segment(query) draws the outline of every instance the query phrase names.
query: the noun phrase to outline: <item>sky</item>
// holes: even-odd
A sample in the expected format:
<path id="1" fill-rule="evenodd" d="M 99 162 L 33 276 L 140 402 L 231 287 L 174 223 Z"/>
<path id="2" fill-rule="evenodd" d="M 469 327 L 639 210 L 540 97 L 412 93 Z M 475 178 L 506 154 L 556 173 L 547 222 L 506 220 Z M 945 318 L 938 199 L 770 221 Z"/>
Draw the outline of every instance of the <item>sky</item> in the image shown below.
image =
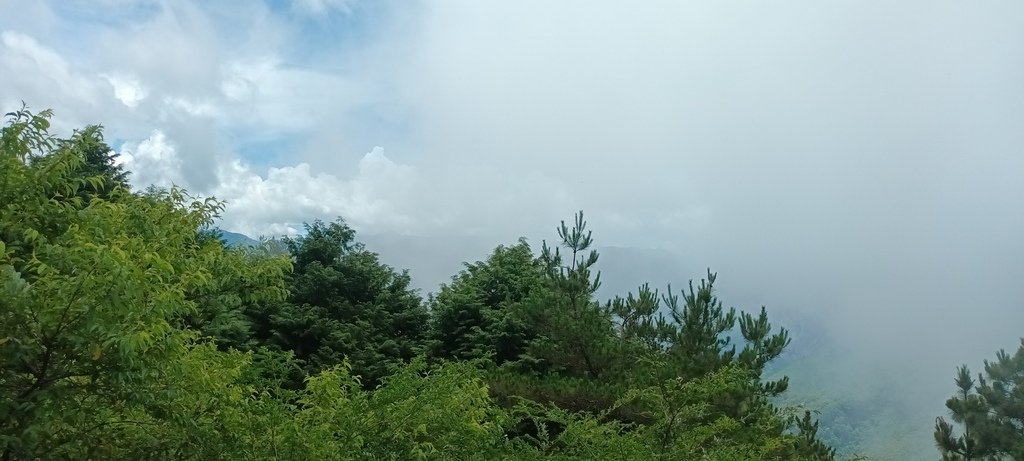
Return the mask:
<path id="1" fill-rule="evenodd" d="M 533 242 L 553 238 L 558 221 L 584 209 L 599 245 L 659 252 L 640 272 L 679 285 L 713 267 L 730 305 L 815 315 L 854 363 L 864 367 L 864 379 L 898 376 L 929 389 L 913 395 L 932 407 L 925 434 L 952 388 L 952 369 L 961 362 L 977 367 L 1000 348 L 1015 349 L 1024 330 L 1024 5 L 1018 1 L 867 1 L 707 2 L 282 0 L 221 2 L 100 0 L 0 1 L 0 110 L 53 108 L 58 131 L 99 123 L 137 185 L 177 185 L 228 201 L 220 227 L 254 236 L 300 232 L 304 221 L 342 217 L 363 234 L 427 239 L 432 253 L 456 261 L 481 259 L 480 249 L 526 236 Z M 618 274 L 627 286 L 636 272 Z"/>

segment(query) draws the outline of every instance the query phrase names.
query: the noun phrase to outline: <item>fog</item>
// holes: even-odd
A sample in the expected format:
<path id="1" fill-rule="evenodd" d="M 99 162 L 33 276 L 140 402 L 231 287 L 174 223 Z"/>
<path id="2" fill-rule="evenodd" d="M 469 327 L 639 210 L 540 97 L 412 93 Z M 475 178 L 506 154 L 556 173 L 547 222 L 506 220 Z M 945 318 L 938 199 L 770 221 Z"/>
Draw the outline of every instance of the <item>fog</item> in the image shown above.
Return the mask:
<path id="1" fill-rule="evenodd" d="M 524 236 L 533 244 L 556 238 L 554 226 L 582 208 L 602 249 L 606 297 L 646 281 L 679 286 L 713 268 L 725 303 L 748 311 L 764 305 L 779 318 L 816 326 L 810 335 L 830 343 L 826 387 L 889 386 L 908 404 L 905 421 L 925 459 L 933 458 L 931 426 L 951 391 L 953 367 L 965 362 L 975 368 L 1001 348 L 1015 348 L 1024 332 L 1024 154 L 1024 4 L 1017 2 L 906 1 L 902 2 L 416 2 L 304 1 L 205 6 L 198 3 L 105 1 L 106 10 L 71 1 L 23 5 L 0 0 L 0 108 L 8 111 L 24 102 L 56 109 L 58 128 L 102 122 L 137 184 L 175 184 L 229 201 L 221 226 L 251 235 L 297 232 L 303 220 L 343 216 L 387 262 L 408 268 L 426 293 L 468 261 L 484 258 L 491 247 Z"/>

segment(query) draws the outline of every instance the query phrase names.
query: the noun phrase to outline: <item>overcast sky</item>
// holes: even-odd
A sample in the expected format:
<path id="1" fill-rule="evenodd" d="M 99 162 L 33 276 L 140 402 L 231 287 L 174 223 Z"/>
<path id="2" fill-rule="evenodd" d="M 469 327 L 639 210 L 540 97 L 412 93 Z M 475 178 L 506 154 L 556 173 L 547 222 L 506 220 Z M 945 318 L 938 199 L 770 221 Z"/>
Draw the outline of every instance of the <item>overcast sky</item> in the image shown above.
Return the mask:
<path id="1" fill-rule="evenodd" d="M 54 108 L 61 131 L 100 122 L 138 184 L 173 184 L 229 201 L 221 226 L 251 235 L 295 232 L 304 220 L 342 216 L 362 232 L 474 238 L 501 244 L 520 236 L 552 238 L 554 224 L 584 208 L 600 244 L 670 250 L 687 273 L 664 276 L 681 283 L 711 265 L 738 305 L 812 311 L 828 321 L 838 341 L 882 367 L 939 383 L 931 397 L 951 393 L 953 366 L 993 356 L 997 349 L 1015 347 L 1024 325 L 1024 1 L 839 1 L 733 2 L 456 1 L 406 2 L 335 0 L 201 2 L 112 0 L 32 2 L 0 0 L 0 110 L 9 111 L 25 100 L 33 109 Z M 453 244 L 453 259 L 478 259 L 482 254 L 464 254 Z"/>

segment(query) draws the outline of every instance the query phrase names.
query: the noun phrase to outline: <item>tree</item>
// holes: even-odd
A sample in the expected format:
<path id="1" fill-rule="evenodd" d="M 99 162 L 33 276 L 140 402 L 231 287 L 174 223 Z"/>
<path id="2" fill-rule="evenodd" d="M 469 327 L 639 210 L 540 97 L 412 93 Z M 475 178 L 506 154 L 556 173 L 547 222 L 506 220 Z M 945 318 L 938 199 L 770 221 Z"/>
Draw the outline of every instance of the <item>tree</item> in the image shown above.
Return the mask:
<path id="1" fill-rule="evenodd" d="M 196 309 L 181 317 L 181 326 L 198 332 L 202 337 L 210 339 L 222 350 L 231 348 L 243 351 L 253 350 L 260 346 L 255 336 L 253 325 L 248 313 L 262 303 L 271 303 L 287 298 L 289 292 L 282 282 L 291 270 L 291 261 L 275 252 L 266 244 L 256 247 L 228 247 L 219 238 L 200 231 L 196 242 L 201 246 L 211 248 L 209 265 L 211 280 L 209 284 L 185 295 L 196 304 Z"/>
<path id="2" fill-rule="evenodd" d="M 985 376 L 979 374 L 975 381 L 966 365 L 959 367 L 954 380 L 958 392 L 946 402 L 952 420 L 964 429 L 958 437 L 953 426 L 942 417 L 937 417 L 934 435 L 938 449 L 946 460 L 1005 459 L 1024 459 L 1024 389 L 1024 339 L 1013 356 L 1001 349 L 996 355 L 996 360 L 991 362 L 986 360 L 984 364 Z"/>
<path id="3" fill-rule="evenodd" d="M 717 275 L 709 271 L 706 279 L 677 294 L 670 289 L 664 297 L 644 284 L 637 293 L 615 298 L 602 305 L 593 298 L 601 276 L 591 271 L 600 256 L 590 249 L 594 241 L 581 212 L 571 227 L 564 222 L 557 228 L 561 243 L 553 249 L 545 244 L 539 258 L 545 282 L 512 308 L 522 310 L 526 326 L 536 334 L 522 355 L 491 372 L 492 393 L 500 403 L 511 408 L 521 408 L 517 402 L 535 402 L 552 406 L 528 412 L 509 435 L 531 441 L 537 447 L 563 442 L 563 436 L 575 419 L 562 412 L 576 412 L 633 428 L 652 451 L 644 455 L 660 459 L 689 459 L 717 452 L 728 459 L 833 459 L 835 452 L 817 439 L 817 424 L 807 412 L 803 418 L 787 417 L 768 400 L 785 391 L 789 380 L 762 381 L 763 366 L 779 356 L 789 342 L 788 332 L 772 328 L 764 308 L 756 315 L 725 309 L 713 290 Z M 446 318 L 467 318 L 469 325 L 482 316 L 473 315 L 482 303 L 466 302 L 447 306 Z M 464 281 L 486 280 L 464 273 Z M 743 340 L 741 349 L 733 344 L 734 337 Z M 510 274 L 495 272 L 506 280 Z"/>
<path id="4" fill-rule="evenodd" d="M 318 221 L 306 225 L 306 235 L 285 240 L 295 266 L 289 281 L 290 295 L 287 302 L 269 303 L 248 309 L 258 343 L 293 352 L 309 376 L 349 359 L 354 373 L 361 377 L 366 388 L 373 388 L 396 366 L 406 363 L 423 351 L 429 314 L 411 285 L 408 272 L 398 272 L 380 262 L 377 255 L 366 250 L 354 240 L 355 232 L 340 219 L 328 224 Z"/>
<path id="5" fill-rule="evenodd" d="M 544 241 L 538 261 L 542 275 L 540 284 L 514 306 L 514 315 L 531 335 L 518 357 L 493 370 L 490 374 L 492 393 L 501 405 L 514 405 L 520 398 L 552 405 L 566 411 L 581 411 L 596 415 L 610 408 L 627 389 L 621 378 L 628 373 L 623 365 L 619 342 L 615 337 L 611 313 L 594 298 L 594 293 L 600 285 L 599 275 L 590 271 L 600 255 L 591 249 L 593 240 L 582 214 L 578 213 L 571 229 L 564 221 L 558 226 L 559 244 L 552 248 Z M 526 420 L 523 429 L 527 434 L 538 429 Z M 563 260 L 563 248 L 568 258 Z"/>
<path id="6" fill-rule="evenodd" d="M 75 130 L 71 137 L 66 139 L 57 138 L 48 133 L 49 119 L 53 112 L 48 110 L 34 116 L 24 104 L 20 110 L 6 114 L 12 121 L 7 127 L 11 144 L 7 148 L 24 163 L 31 163 L 58 161 L 62 156 L 49 154 L 64 151 L 78 160 L 72 164 L 64 163 L 64 167 L 71 168 L 67 179 L 79 189 L 77 195 L 87 203 L 90 196 L 98 196 L 107 200 L 111 199 L 115 188 L 128 189 L 128 173 L 116 160 L 119 155 L 104 142 L 103 129 L 101 125 L 90 125 L 80 130 Z M 45 169 L 46 165 L 34 165 Z"/>
<path id="7" fill-rule="evenodd" d="M 72 137 L 64 142 L 80 153 L 83 161 L 77 172 L 78 176 L 85 178 L 100 177 L 102 182 L 87 184 L 80 193 L 84 195 L 95 195 L 109 200 L 113 191 L 116 187 L 128 188 L 128 178 L 129 174 L 116 160 L 119 155 L 105 143 L 101 125 L 90 125 L 75 132 Z"/>
<path id="8" fill-rule="evenodd" d="M 223 205 L 212 199 L 194 201 L 178 189 L 137 196 L 117 187 L 106 198 L 90 192 L 86 201 L 80 194 L 92 178 L 82 178 L 83 151 L 93 147 L 84 136 L 60 140 L 47 133 L 49 112 L 33 115 L 25 109 L 15 114 L 0 133 L 0 453 L 3 459 L 64 459 L 119 458 L 142 446 L 175 445 L 168 458 L 205 431 L 195 422 L 220 398 L 209 393 L 211 382 L 235 376 L 242 363 L 241 356 L 220 354 L 197 341 L 195 332 L 177 327 L 178 320 L 197 309 L 186 293 L 208 293 L 216 289 L 211 264 L 219 260 L 223 247 L 199 244 L 196 229 L 208 225 Z M 139 442 L 157 434 L 166 436 L 155 445 Z M 280 292 L 284 280 L 266 280 Z"/>
<path id="9" fill-rule="evenodd" d="M 713 290 L 717 275 L 708 270 L 708 277 L 695 286 L 692 281 L 681 293 L 659 296 L 646 285 L 624 298 L 618 297 L 609 302 L 609 310 L 616 315 L 618 336 L 628 344 L 624 349 L 633 364 L 633 392 L 641 403 L 631 410 L 633 420 L 646 421 L 661 457 L 668 459 L 688 459 L 710 446 L 730 453 L 739 459 L 799 459 L 832 460 L 836 451 L 817 439 L 817 424 L 807 411 L 802 418 L 786 416 L 768 400 L 785 391 L 789 380 L 763 381 L 762 374 L 765 365 L 780 355 L 790 339 L 785 328 L 774 333 L 763 306 L 758 316 L 724 307 Z M 743 347 L 738 354 L 732 341 L 736 334 L 737 318 Z M 662 311 L 662 301 L 667 308 L 668 316 Z"/>
<path id="10" fill-rule="evenodd" d="M 612 314 L 593 298 L 600 285 L 600 273 L 592 274 L 592 267 L 598 262 L 599 254 L 591 248 L 593 242 L 592 233 L 586 229 L 583 213 L 578 212 L 572 229 L 563 220 L 557 231 L 561 241 L 553 249 L 543 242 L 540 260 L 545 272 L 548 289 L 541 292 L 527 305 L 529 321 L 538 333 L 529 346 L 527 359 L 534 361 L 543 369 L 570 376 L 597 380 L 610 371 L 617 369 L 615 345 L 611 340 L 613 336 Z M 563 261 L 562 248 L 566 249 L 568 261 Z"/>
<path id="11" fill-rule="evenodd" d="M 430 338 L 432 355 L 437 358 L 465 360 L 490 357 L 497 365 L 519 359 L 533 333 L 521 315 L 521 303 L 545 288 L 543 268 L 525 240 L 521 239 L 515 246 L 498 246 L 486 260 L 464 265 L 465 269 L 452 278 L 451 283 L 442 285 L 437 295 L 429 299 L 431 318 Z"/>

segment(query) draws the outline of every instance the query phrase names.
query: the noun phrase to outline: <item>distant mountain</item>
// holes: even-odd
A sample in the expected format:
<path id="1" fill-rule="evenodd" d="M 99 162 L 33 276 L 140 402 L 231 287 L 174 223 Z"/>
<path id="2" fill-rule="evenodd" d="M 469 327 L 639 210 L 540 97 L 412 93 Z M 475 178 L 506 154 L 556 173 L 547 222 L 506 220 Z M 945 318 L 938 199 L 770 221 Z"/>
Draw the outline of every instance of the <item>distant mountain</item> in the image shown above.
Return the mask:
<path id="1" fill-rule="evenodd" d="M 473 262 L 485 259 L 498 244 L 512 245 L 517 241 L 496 242 L 473 236 L 444 235 L 438 236 L 415 236 L 393 233 L 357 234 L 356 239 L 365 245 L 366 249 L 379 254 L 381 261 L 398 270 L 408 270 L 412 280 L 412 287 L 420 290 L 421 295 L 425 296 L 429 293 L 437 291 L 442 283 L 450 282 L 452 277 L 464 268 L 464 262 Z"/>
<path id="2" fill-rule="evenodd" d="M 243 234 L 217 229 L 215 230 L 220 233 L 220 238 L 229 246 L 256 246 L 260 245 L 260 242 Z"/>

